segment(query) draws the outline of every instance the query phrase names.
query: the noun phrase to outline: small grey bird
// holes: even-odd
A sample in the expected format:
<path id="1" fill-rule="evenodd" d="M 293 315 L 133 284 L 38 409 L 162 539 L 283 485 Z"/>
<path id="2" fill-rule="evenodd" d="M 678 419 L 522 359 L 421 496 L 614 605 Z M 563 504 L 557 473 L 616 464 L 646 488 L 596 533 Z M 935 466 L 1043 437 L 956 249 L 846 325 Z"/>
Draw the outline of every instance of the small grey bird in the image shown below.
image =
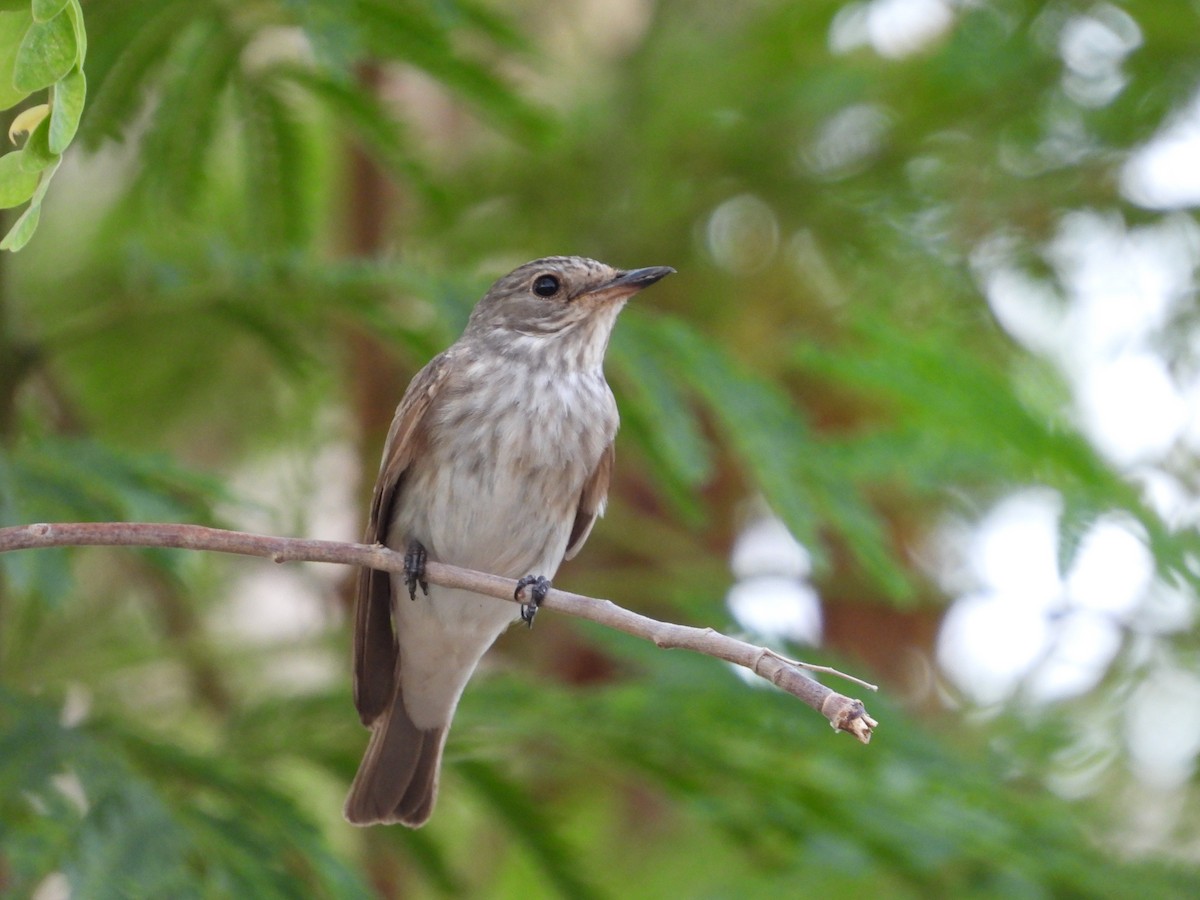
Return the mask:
<path id="1" fill-rule="evenodd" d="M 417 828 L 427 821 L 434 807 L 444 742 L 461 693 L 484 653 L 518 615 L 509 604 L 465 591 L 425 585 L 423 575 L 426 558 L 521 580 L 519 616 L 530 625 L 560 563 L 577 554 L 604 508 L 613 464 L 618 412 L 601 366 L 617 315 L 631 295 L 675 271 L 667 266 L 620 271 L 592 259 L 554 256 L 527 263 L 496 282 L 476 306 L 460 339 L 415 375 L 394 415 L 374 492 L 364 541 L 406 551 L 405 575 L 363 569 L 358 582 L 354 642 L 354 697 L 362 722 L 372 730 L 370 741 L 345 805 L 345 816 L 352 824 L 398 823 Z"/>

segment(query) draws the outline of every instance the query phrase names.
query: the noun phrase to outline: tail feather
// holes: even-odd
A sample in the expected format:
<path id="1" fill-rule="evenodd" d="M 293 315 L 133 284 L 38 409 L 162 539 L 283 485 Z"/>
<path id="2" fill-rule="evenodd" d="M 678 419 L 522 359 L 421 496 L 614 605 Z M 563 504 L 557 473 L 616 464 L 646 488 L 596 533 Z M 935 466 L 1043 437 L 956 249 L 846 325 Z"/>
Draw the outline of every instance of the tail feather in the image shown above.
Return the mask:
<path id="1" fill-rule="evenodd" d="M 431 815 L 436 797 L 440 766 L 447 728 L 420 729 L 413 723 L 404 706 L 401 693 L 398 689 L 391 708 L 375 722 L 367 750 L 351 787 L 344 809 L 345 818 L 353 825 L 389 824 L 397 823 L 416 828 L 424 824 Z"/>

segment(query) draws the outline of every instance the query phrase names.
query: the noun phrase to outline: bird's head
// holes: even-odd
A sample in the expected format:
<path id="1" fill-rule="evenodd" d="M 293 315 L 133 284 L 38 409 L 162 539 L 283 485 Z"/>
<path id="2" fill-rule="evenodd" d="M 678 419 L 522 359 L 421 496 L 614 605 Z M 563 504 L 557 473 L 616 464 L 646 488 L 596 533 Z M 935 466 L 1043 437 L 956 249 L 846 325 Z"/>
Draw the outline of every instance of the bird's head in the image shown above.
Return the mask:
<path id="1" fill-rule="evenodd" d="M 564 342 L 578 347 L 581 353 L 595 349 L 602 358 L 617 314 L 631 296 L 676 270 L 665 266 L 620 270 L 589 258 L 560 256 L 543 258 L 524 264 L 496 281 L 472 312 L 467 330 L 468 335 L 524 346 L 528 343 L 524 338 L 548 345 Z"/>

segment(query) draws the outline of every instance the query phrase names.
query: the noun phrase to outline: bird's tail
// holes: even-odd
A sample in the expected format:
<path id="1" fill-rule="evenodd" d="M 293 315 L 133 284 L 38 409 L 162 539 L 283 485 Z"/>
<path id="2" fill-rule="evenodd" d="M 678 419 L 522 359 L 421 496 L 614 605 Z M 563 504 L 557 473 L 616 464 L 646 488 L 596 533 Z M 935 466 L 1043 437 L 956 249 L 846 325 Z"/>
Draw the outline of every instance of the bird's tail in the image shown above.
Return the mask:
<path id="1" fill-rule="evenodd" d="M 440 766 L 447 730 L 446 726 L 424 730 L 413 723 L 404 706 L 402 692 L 397 688 L 391 708 L 374 723 L 369 744 L 352 785 L 344 809 L 347 822 L 358 826 L 399 823 L 414 828 L 421 826 L 430 818 L 436 798 Z"/>

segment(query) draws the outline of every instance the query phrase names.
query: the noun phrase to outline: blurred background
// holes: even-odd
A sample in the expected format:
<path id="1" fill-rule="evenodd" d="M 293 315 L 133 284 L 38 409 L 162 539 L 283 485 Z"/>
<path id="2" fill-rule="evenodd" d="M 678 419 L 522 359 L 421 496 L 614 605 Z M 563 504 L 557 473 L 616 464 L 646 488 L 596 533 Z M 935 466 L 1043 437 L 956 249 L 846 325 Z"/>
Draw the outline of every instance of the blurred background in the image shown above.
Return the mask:
<path id="1" fill-rule="evenodd" d="M 680 273 L 634 301 L 619 321 L 606 367 L 623 416 L 610 512 L 556 584 L 669 620 L 714 627 L 881 683 L 865 703 L 881 724 L 871 746 L 861 747 L 798 702 L 725 666 L 549 614 L 502 637 L 466 693 L 450 738 L 439 807 L 427 829 L 350 829 L 341 802 L 367 740 L 349 697 L 349 570 L 164 551 L 36 551 L 0 558 L 0 893 L 15 896 L 949 897 L 1190 896 L 1200 892 L 1196 757 L 1200 749 L 1200 651 L 1194 626 L 1200 582 L 1200 307 L 1200 8 L 1185 0 L 1098 2 L 1007 0 L 572 0 L 245 0 L 108 0 L 86 3 L 88 97 L 80 131 L 45 201 L 38 233 L 21 253 L 0 255 L 0 524 L 74 520 L 182 520 L 294 536 L 357 540 L 391 412 L 413 373 L 453 338 L 492 279 L 535 256 L 580 253 L 623 267 L 673 265 Z"/>

